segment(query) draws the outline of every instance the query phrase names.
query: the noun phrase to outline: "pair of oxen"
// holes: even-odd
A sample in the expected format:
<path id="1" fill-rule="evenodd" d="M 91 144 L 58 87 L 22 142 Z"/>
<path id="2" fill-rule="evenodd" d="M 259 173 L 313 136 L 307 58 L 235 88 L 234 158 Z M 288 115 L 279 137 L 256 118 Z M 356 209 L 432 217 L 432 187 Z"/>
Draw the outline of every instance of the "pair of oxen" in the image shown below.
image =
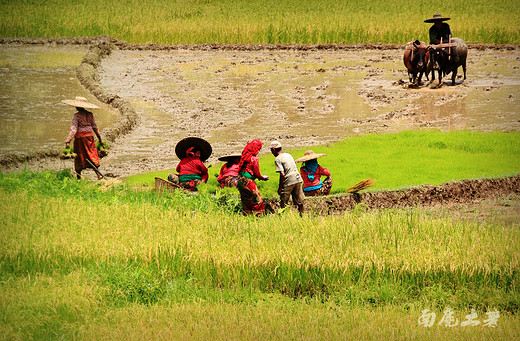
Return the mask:
<path id="1" fill-rule="evenodd" d="M 428 45 L 417 40 L 406 44 L 405 51 L 403 59 L 404 63 L 408 70 L 410 86 L 415 87 L 420 86 L 423 73 L 428 80 L 428 76 L 431 72 L 431 84 L 435 79 L 435 71 L 438 71 L 439 85 L 441 85 L 443 75 L 452 74 L 452 84 L 455 84 L 455 80 L 457 73 L 458 66 L 463 66 L 464 80 L 466 79 L 466 72 L 467 46 L 463 39 L 454 37 L 447 43 L 443 43 L 436 45 Z"/>

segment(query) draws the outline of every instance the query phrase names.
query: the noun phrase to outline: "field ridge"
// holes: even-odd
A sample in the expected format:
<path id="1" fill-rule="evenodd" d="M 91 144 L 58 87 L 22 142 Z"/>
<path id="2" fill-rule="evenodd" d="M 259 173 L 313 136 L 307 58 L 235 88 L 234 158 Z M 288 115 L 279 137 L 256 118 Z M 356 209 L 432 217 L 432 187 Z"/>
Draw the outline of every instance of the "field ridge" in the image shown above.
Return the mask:
<path id="1" fill-rule="evenodd" d="M 369 209 L 399 208 L 420 206 L 424 207 L 457 204 L 466 204 L 485 199 L 490 199 L 513 193 L 520 194 L 520 174 L 511 177 L 494 178 L 467 179 L 460 181 L 455 181 L 436 186 L 431 185 L 415 186 L 410 188 L 398 190 L 382 190 L 364 193 L 332 195 L 325 197 L 307 197 L 306 202 L 306 208 L 320 214 L 336 214 L 351 210 L 360 204 Z M 278 198 L 265 200 L 270 211 L 276 211 L 279 207 Z"/>

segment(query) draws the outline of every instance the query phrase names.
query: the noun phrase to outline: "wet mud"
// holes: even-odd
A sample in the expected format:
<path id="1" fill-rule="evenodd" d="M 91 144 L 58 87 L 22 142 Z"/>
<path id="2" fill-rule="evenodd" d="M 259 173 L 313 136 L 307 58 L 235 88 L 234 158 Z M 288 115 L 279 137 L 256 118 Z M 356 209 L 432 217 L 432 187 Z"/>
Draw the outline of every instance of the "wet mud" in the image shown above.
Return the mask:
<path id="1" fill-rule="evenodd" d="M 212 144 L 214 152 L 209 162 L 215 162 L 220 155 L 240 152 L 244 145 L 254 137 L 263 141 L 280 140 L 287 148 L 325 144 L 341 140 L 348 136 L 370 133 L 387 133 L 410 129 L 465 129 L 483 131 L 508 131 L 520 129 L 519 98 L 514 93 L 520 89 L 520 75 L 515 71 L 520 65 L 520 49 L 477 46 L 471 49 L 470 79 L 453 86 L 446 83 L 440 88 L 432 89 L 425 82 L 419 89 L 409 89 L 402 60 L 403 48 L 398 45 L 254 45 L 224 45 L 208 44 L 189 46 L 119 45 L 100 63 L 99 82 L 106 91 L 116 93 L 131 104 L 142 119 L 133 132 L 121 138 L 116 152 L 105 160 L 105 166 L 113 168 L 115 174 L 126 174 L 126 160 L 131 160 L 136 172 L 173 168 L 177 163 L 171 156 L 176 142 L 187 136 L 201 136 Z"/>
<path id="2" fill-rule="evenodd" d="M 520 175 L 511 177 L 491 179 L 471 179 L 447 183 L 437 186 L 428 185 L 393 191 L 370 192 L 353 194 L 348 194 L 324 197 L 307 197 L 305 203 L 305 210 L 319 214 L 340 214 L 359 205 L 364 209 L 379 209 L 392 208 L 445 206 L 464 204 L 472 204 L 483 200 L 499 198 L 511 194 L 520 194 Z M 267 210 L 272 212 L 279 209 L 279 202 L 275 199 L 269 199 L 265 202 Z"/>
<path id="3" fill-rule="evenodd" d="M 288 148 L 331 143 L 352 135 L 395 132 L 407 129 L 465 129 L 481 131 L 516 131 L 520 129 L 520 98 L 517 93 L 520 88 L 520 47 L 516 45 L 469 44 L 468 80 L 463 81 L 459 78 L 453 87 L 450 80 L 434 89 L 425 81 L 418 89 L 409 89 L 407 75 L 402 62 L 403 46 L 386 44 L 270 45 L 231 45 L 213 44 L 168 46 L 151 44 L 132 45 L 107 37 L 52 38 L 33 39 L 0 38 L 0 45 L 75 45 L 90 46 L 76 71 L 77 80 L 97 99 L 120 112 L 120 119 L 102 131 L 103 138 L 112 142 L 110 154 L 102 160 L 101 170 L 108 176 L 121 177 L 133 174 L 174 168 L 178 161 L 173 153 L 176 142 L 187 136 L 200 136 L 211 142 L 214 152 L 208 162 L 213 163 L 221 155 L 239 152 L 252 137 L 264 141 L 279 140 Z M 498 193 L 518 193 L 519 183 L 516 177 L 497 180 L 471 180 L 435 187 L 425 186 L 409 190 L 339 196 L 306 200 L 310 210 L 329 214 L 351 209 L 361 202 L 368 208 L 380 208 L 467 202 Z M 26 168 L 38 170 L 72 168 L 72 161 L 56 159 L 59 152 L 39 152 L 0 155 L 0 169 L 8 171 Z M 275 201 L 268 204 L 276 209 Z"/>

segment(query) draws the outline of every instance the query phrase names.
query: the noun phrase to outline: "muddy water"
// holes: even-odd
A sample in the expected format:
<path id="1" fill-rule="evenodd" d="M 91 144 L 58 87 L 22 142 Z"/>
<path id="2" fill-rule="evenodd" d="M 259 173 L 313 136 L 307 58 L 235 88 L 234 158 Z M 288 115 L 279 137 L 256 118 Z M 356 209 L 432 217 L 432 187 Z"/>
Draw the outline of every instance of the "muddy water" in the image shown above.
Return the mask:
<path id="1" fill-rule="evenodd" d="M 407 88 L 408 77 L 402 63 L 402 50 L 358 50 L 332 51 L 271 50 L 259 51 L 208 51 L 186 50 L 152 51 L 116 50 L 103 60 L 99 72 L 99 82 L 107 92 L 117 94 L 132 105 L 142 119 L 130 134 L 120 137 L 113 145 L 109 156 L 102 160 L 102 171 L 121 176 L 149 171 L 173 168 L 178 161 L 173 152 L 175 144 L 185 136 L 199 136 L 211 141 L 214 152 L 208 162 L 214 162 L 223 154 L 240 152 L 246 142 L 256 137 L 267 143 L 275 138 L 288 147 L 323 144 L 359 134 L 395 132 L 406 129 L 468 129 L 481 131 L 506 130 L 520 130 L 520 50 L 469 50 L 467 79 L 458 78 L 454 87 L 449 79 L 437 90 L 424 85 L 418 89 Z M 5 81 L 0 84 L 0 154 L 8 152 L 61 147 L 69 129 L 73 108 L 60 104 L 60 100 L 81 95 L 103 107 L 95 113 L 100 128 L 110 126 L 117 118 L 118 113 L 99 103 L 78 83 L 74 70 L 88 48 L 69 46 L 26 46 L 2 45 L 0 49 L 0 75 Z M 41 162 L 38 167 L 53 167 L 51 162 Z"/>
<path id="2" fill-rule="evenodd" d="M 75 75 L 75 69 L 87 51 L 88 47 L 66 46 L 55 47 L 33 46 L 21 46 L 0 45 L 0 113 L 0 153 L 25 153 L 37 150 L 61 150 L 70 128 L 71 120 L 76 108 L 62 104 L 60 100 L 83 96 L 102 108 L 94 111 L 98 127 L 103 128 L 111 125 L 120 114 L 107 106 L 100 103 L 81 86 Z"/>
<path id="3" fill-rule="evenodd" d="M 177 159 L 172 152 L 177 141 L 186 136 L 198 136 L 208 139 L 215 149 L 210 162 L 223 154 L 240 151 L 246 142 L 256 137 L 266 142 L 274 139 L 281 140 L 287 147 L 321 144 L 358 134 L 395 132 L 406 129 L 469 129 L 482 131 L 503 130 L 518 130 L 520 126 L 520 55 L 518 51 L 470 51 L 468 63 L 468 79 L 457 78 L 456 85 L 451 87 L 451 78 L 446 80 L 441 88 L 433 89 L 425 85 L 416 90 L 407 88 L 408 77 L 402 64 L 402 50 L 314 51 L 175 51 L 116 51 L 103 61 L 100 77 L 102 86 L 128 100 L 145 119 L 135 132 L 121 139 L 116 151 L 105 160 L 105 164 L 120 173 L 172 168 Z M 123 165 L 130 159 L 136 167 L 131 170 Z"/>

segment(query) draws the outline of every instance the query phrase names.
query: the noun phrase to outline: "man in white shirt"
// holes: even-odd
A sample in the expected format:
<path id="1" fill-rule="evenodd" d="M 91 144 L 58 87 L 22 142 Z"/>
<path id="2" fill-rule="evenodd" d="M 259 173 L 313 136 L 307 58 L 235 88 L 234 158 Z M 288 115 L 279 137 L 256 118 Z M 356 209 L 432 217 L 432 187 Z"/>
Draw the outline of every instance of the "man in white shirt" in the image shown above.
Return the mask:
<path id="1" fill-rule="evenodd" d="M 283 209 L 288 203 L 292 195 L 293 204 L 298 207 L 298 210 L 301 216 L 304 210 L 304 194 L 302 188 L 303 181 L 293 158 L 290 154 L 282 152 L 282 144 L 278 141 L 272 141 L 270 147 L 271 152 L 275 157 L 275 169 L 280 175 L 278 193 L 280 196 L 280 205 Z"/>

